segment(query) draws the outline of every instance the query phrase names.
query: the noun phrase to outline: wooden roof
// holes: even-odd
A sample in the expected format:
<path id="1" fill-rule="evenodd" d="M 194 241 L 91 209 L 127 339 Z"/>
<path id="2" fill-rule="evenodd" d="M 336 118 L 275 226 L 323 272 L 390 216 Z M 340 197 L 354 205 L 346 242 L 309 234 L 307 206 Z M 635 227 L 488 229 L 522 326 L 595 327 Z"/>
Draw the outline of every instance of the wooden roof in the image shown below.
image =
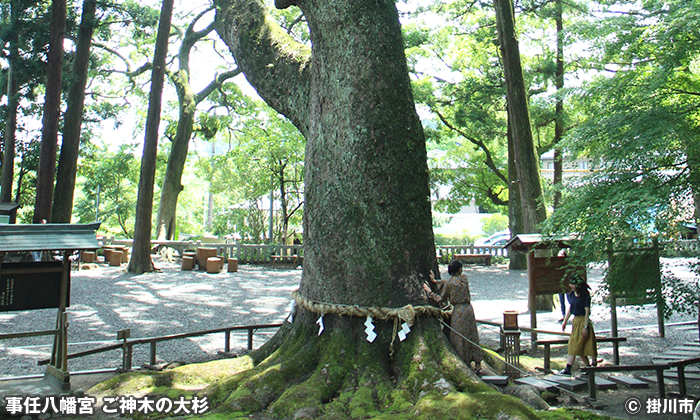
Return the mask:
<path id="1" fill-rule="evenodd" d="M 21 206 L 19 205 L 21 204 L 13 203 L 0 203 L 0 214 L 5 214 L 5 215 L 9 214 L 14 211 Z"/>
<path id="2" fill-rule="evenodd" d="M 44 251 L 83 250 L 100 248 L 95 232 L 102 222 L 88 224 L 38 224 L 16 225 L 0 225 L 0 252 Z"/>
<path id="3" fill-rule="evenodd" d="M 575 239 L 571 236 L 555 238 L 544 237 L 540 234 L 518 234 L 503 247 L 509 250 L 522 251 L 528 251 L 534 248 L 545 248 L 554 245 L 560 247 L 568 247 L 570 242 Z"/>

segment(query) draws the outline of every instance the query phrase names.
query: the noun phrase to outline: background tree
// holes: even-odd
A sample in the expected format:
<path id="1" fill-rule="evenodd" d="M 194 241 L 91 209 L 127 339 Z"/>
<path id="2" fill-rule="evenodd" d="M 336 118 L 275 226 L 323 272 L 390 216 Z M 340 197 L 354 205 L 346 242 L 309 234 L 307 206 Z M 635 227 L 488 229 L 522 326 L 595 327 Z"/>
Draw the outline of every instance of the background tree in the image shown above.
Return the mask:
<path id="1" fill-rule="evenodd" d="M 52 223 L 71 223 L 78 155 L 80 143 L 85 97 L 85 90 L 88 78 L 88 69 L 93 32 L 96 25 L 96 18 L 97 0 L 84 0 L 81 21 L 78 33 L 76 49 L 70 73 L 70 85 L 64 122 L 61 149 L 56 176 L 57 180 L 53 196 Z"/>
<path id="2" fill-rule="evenodd" d="M 436 262 L 431 222 L 425 140 L 413 102 L 396 7 L 393 2 L 360 1 L 356 2 L 302 0 L 295 3 L 304 11 L 310 30 L 312 50 L 293 41 L 269 18 L 263 5 L 256 1 L 217 1 L 217 32 L 231 49 L 237 63 L 267 103 L 288 117 L 306 137 L 304 237 L 305 251 L 304 269 L 299 294 L 314 301 L 371 307 L 396 307 L 427 302 L 420 288 Z M 224 403 L 246 413 L 268 408 L 280 417 L 291 417 L 301 409 L 315 417 L 352 408 L 352 401 L 371 416 L 389 405 L 402 413 L 420 406 L 440 416 L 440 392 L 434 384 L 445 376 L 455 391 L 486 390 L 449 348 L 435 318 L 418 318 L 406 342 L 395 343 L 395 352 L 389 356 L 393 323 L 377 322 L 378 338 L 372 345 L 365 340 L 364 318 L 324 315 L 325 332 L 318 337 L 317 314 L 300 308 L 292 324 L 285 326 L 255 358 L 258 362 L 277 349 L 275 355 L 251 370 L 208 390 L 214 406 Z M 500 410 L 523 414 L 519 404 L 500 404 Z M 489 394 L 490 401 L 506 398 L 498 394 Z M 345 398 L 325 406 L 342 392 Z M 278 7 L 287 8 L 291 3 L 277 2 Z"/>
<path id="3" fill-rule="evenodd" d="M 503 66 L 507 92 L 507 103 L 509 127 L 513 140 L 515 163 L 518 177 L 516 182 L 520 189 L 524 233 L 533 233 L 538 232 L 538 225 L 546 219 L 545 205 L 539 175 L 539 165 L 531 130 L 527 91 L 524 82 L 514 18 L 512 1 L 494 0 L 498 32 L 498 36 L 503 62 Z"/>
<path id="4" fill-rule="evenodd" d="M 42 220 L 51 221 L 51 206 L 53 195 L 59 124 L 61 98 L 63 59 L 63 46 L 67 13 L 66 8 L 66 0 L 52 0 L 51 13 L 51 26 L 49 44 L 49 50 L 47 58 L 47 72 L 43 120 L 42 121 L 42 135 L 39 165 L 37 172 L 37 182 L 36 197 L 33 222 L 39 224 Z"/>
<path id="5" fill-rule="evenodd" d="M 159 22 L 153 65 L 146 130 L 139 182 L 139 189 L 136 207 L 137 211 L 134 228 L 133 252 L 128 267 L 128 271 L 137 274 L 153 271 L 154 267 L 150 256 L 151 244 L 153 197 L 160 118 L 162 94 L 165 72 L 166 60 L 174 0 L 164 0 Z"/>
<path id="6" fill-rule="evenodd" d="M 79 223 L 91 223 L 97 220 L 102 222 L 100 230 L 107 236 L 122 236 L 128 238 L 133 238 L 133 228 L 135 219 L 139 169 L 139 163 L 135 155 L 135 147 L 131 145 L 121 144 L 116 152 L 110 152 L 105 145 L 87 147 L 79 168 L 81 189 L 76 194 L 75 212 Z"/>
<path id="7" fill-rule="evenodd" d="M 214 29 L 213 22 L 200 31 L 195 31 L 193 27 L 213 8 L 208 8 L 197 16 L 187 27 L 180 48 L 178 56 L 179 67 L 176 72 L 169 73 L 170 79 L 175 86 L 177 91 L 179 112 L 176 131 L 172 141 L 170 153 L 161 191 L 160 203 L 158 208 L 157 225 L 156 232 L 158 239 L 171 240 L 175 231 L 176 219 L 176 212 L 178 196 L 184 187 L 181 182 L 183 172 L 188 154 L 188 146 L 193 133 L 196 116 L 197 106 L 213 92 L 221 87 L 225 81 L 240 74 L 240 70 L 236 69 L 227 71 L 217 75 L 201 92 L 194 92 L 190 82 L 190 52 L 196 43 L 210 34 Z M 205 133 L 205 137 L 215 135 L 215 131 L 209 134 Z"/>

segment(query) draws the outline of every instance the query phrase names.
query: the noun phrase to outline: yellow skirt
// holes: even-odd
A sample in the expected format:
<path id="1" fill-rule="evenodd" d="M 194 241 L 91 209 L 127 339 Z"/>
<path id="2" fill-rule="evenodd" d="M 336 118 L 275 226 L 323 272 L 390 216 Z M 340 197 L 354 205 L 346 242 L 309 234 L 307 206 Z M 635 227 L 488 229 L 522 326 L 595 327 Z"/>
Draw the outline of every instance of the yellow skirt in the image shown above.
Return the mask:
<path id="1" fill-rule="evenodd" d="M 592 323 L 589 321 L 587 338 L 584 340 L 581 335 L 584 326 L 585 316 L 575 316 L 572 322 L 572 332 L 568 344 L 568 355 L 581 356 L 597 357 L 597 352 L 595 335 Z"/>

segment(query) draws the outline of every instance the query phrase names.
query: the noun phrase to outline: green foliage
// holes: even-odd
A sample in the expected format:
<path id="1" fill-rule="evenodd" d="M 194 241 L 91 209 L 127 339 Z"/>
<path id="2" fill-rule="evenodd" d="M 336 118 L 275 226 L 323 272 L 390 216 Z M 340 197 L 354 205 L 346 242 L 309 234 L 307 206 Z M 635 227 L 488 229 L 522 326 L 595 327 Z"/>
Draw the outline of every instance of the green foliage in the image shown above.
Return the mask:
<path id="1" fill-rule="evenodd" d="M 79 165 L 79 172 L 82 195 L 76 198 L 75 211 L 80 223 L 90 223 L 96 220 L 97 211 L 96 206 L 99 186 L 99 215 L 98 220 L 102 222 L 100 230 L 108 235 L 116 235 L 131 238 L 133 234 L 133 229 L 140 165 L 134 155 L 136 147 L 122 144 L 117 152 L 109 152 L 106 146 L 91 148 L 84 156 Z"/>
<path id="2" fill-rule="evenodd" d="M 497 232 L 505 230 L 509 228 L 509 223 L 508 216 L 501 214 L 494 214 L 483 219 L 482 220 L 482 229 L 488 237 L 489 236 Z"/>

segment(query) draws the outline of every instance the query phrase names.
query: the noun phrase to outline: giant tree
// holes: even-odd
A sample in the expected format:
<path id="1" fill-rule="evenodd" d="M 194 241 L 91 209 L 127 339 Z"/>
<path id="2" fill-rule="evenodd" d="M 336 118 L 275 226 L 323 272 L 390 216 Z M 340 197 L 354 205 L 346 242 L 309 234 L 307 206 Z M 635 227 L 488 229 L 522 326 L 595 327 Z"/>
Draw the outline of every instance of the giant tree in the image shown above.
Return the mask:
<path id="1" fill-rule="evenodd" d="M 304 238 L 305 256 L 296 317 L 253 357 L 261 364 L 207 390 L 213 404 L 246 413 L 267 409 L 279 417 L 335 415 L 359 409 L 369 417 L 385 410 L 412 415 L 416 410 L 439 418 L 455 408 L 496 418 L 501 413 L 526 416 L 522 406 L 494 392 L 483 398 L 466 398 L 459 392 L 488 391 L 451 349 L 435 317 L 412 314 L 428 302 L 420 289 L 435 264 L 424 134 L 413 103 L 396 6 L 393 1 L 300 0 L 296 2 L 308 21 L 312 48 L 297 43 L 275 24 L 259 1 L 219 0 L 217 4 L 217 30 L 246 76 L 266 102 L 289 118 L 306 137 Z M 339 316 L 351 308 L 403 308 L 412 330 L 404 342 L 394 337 L 400 317 L 390 316 L 388 321 L 375 320 L 376 339 L 370 343 L 365 332 L 365 316 Z M 277 1 L 277 8 L 290 7 L 292 2 Z M 324 328 L 320 335 L 317 321 L 321 312 Z"/>

